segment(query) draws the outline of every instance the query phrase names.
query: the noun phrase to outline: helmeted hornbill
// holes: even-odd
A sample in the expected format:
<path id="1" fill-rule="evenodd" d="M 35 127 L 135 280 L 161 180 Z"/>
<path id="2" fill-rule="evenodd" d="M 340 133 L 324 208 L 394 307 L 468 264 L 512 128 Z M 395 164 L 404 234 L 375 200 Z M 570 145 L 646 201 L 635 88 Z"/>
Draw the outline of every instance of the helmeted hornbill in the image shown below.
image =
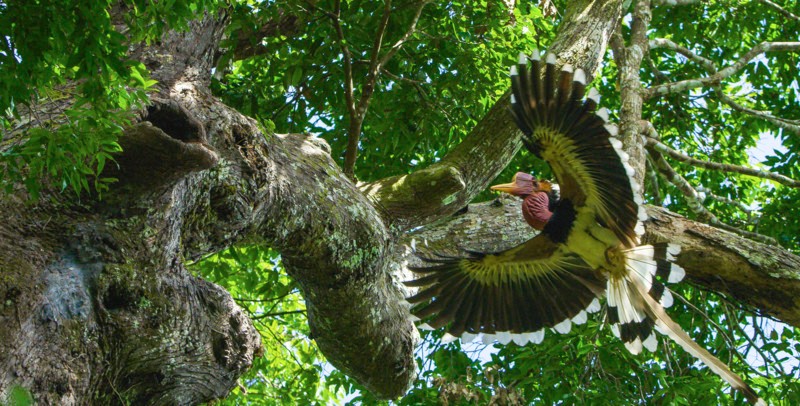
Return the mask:
<path id="1" fill-rule="evenodd" d="M 523 133 L 523 142 L 527 149 L 548 162 L 560 188 L 560 198 L 551 205 L 549 194 L 552 185 L 523 172 L 517 173 L 511 183 L 491 187 L 523 198 L 523 215 L 526 222 L 541 232 L 529 241 L 502 252 L 489 254 L 471 252 L 468 258 L 421 258 L 432 266 L 410 268 L 421 277 L 405 284 L 422 289 L 407 301 L 417 304 L 412 310 L 414 319 L 420 318 L 436 328 L 447 326 L 448 338 L 460 336 L 468 341 L 482 333 L 485 343 L 496 339 L 502 343 L 541 342 L 548 327 L 565 334 L 573 324 L 585 323 L 588 313 L 600 310 L 599 297 L 606 296 L 607 318 L 613 333 L 636 355 L 644 348 L 654 351 L 657 343 L 653 330 L 655 326 L 745 395 L 751 403 L 763 402 L 747 384 L 723 363 L 693 341 L 664 311 L 674 300 L 662 283 L 675 283 L 683 278 L 684 270 L 673 262 L 681 247 L 673 244 L 639 245 L 646 213 L 626 155 L 617 137 L 617 127 L 609 123 L 606 109 L 597 109 L 599 95 L 593 88 L 584 101 L 586 74 L 565 65 L 558 73 L 555 54 L 548 54 L 544 65 L 537 50 L 530 59 L 521 55 L 519 64 L 511 69 L 513 117 Z"/>

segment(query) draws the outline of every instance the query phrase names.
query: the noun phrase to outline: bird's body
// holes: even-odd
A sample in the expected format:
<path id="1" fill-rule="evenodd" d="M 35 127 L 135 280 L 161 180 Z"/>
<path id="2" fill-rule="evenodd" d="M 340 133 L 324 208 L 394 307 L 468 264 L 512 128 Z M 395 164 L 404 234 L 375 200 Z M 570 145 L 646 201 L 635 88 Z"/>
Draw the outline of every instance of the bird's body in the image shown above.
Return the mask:
<path id="1" fill-rule="evenodd" d="M 604 109 L 596 110 L 599 98 L 595 91 L 584 101 L 586 75 L 565 65 L 561 72 L 556 72 L 554 55 L 548 55 L 545 65 L 537 53 L 512 68 L 512 114 L 521 130 L 526 148 L 549 163 L 560 187 L 560 200 L 550 203 L 551 184 L 519 171 L 511 182 L 492 188 L 521 197 L 524 221 L 541 232 L 529 241 L 502 252 L 490 254 L 472 253 L 472 257 L 424 259 L 434 265 L 411 269 L 424 276 L 405 284 L 423 288 L 407 301 L 420 304 L 412 312 L 436 328 L 446 326 L 451 337 L 463 336 L 470 339 L 481 334 L 486 342 L 495 338 L 502 343 L 541 342 L 548 327 L 563 334 L 586 320 L 586 314 L 600 310 L 598 298 L 606 296 L 607 318 L 612 330 L 632 353 L 638 354 L 644 348 L 654 351 L 657 343 L 653 328 L 657 326 L 753 402 L 762 402 L 747 384 L 712 355 L 692 341 L 669 317 L 663 309 L 672 305 L 672 296 L 662 283 L 675 283 L 683 277 L 684 270 L 673 262 L 680 249 L 672 244 L 639 245 L 646 213 L 642 208 L 638 185 L 632 180 L 633 170 L 618 138 L 616 126 L 607 123 L 608 115 Z"/>

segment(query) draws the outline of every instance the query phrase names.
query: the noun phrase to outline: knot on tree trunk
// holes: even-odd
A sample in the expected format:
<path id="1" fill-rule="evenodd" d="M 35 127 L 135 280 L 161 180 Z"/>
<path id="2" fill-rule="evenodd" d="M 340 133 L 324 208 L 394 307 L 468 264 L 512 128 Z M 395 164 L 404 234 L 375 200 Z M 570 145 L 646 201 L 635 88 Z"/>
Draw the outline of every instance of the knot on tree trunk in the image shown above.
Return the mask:
<path id="1" fill-rule="evenodd" d="M 219 160 L 218 154 L 206 142 L 206 133 L 202 123 L 190 112 L 174 100 L 162 100 L 156 99 L 155 103 L 147 108 L 143 121 L 126 130 L 119 140 L 122 151 L 114 157 L 117 165 L 108 165 L 102 176 L 118 178 L 119 188 L 130 192 L 134 195 L 138 195 L 137 191 L 147 192 L 160 191 L 191 173 L 201 171 L 215 166 Z"/>

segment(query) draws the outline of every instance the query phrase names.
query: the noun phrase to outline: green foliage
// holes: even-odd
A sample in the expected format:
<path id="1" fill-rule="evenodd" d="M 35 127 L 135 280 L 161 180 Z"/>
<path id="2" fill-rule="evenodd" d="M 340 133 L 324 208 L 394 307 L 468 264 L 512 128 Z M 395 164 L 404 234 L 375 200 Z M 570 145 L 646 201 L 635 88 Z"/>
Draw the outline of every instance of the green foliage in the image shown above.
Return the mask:
<path id="1" fill-rule="evenodd" d="M 181 29 L 193 18 L 220 5 L 217 0 L 175 1 L 126 0 L 119 4 L 127 10 L 120 22 L 112 20 L 108 10 L 118 2 L 85 0 L 41 1 L 14 0 L 0 2 L 0 128 L 0 184 L 6 189 L 21 181 L 35 199 L 43 188 L 43 180 L 76 194 L 92 189 L 101 191 L 110 180 L 96 177 L 119 148 L 115 140 L 132 119 L 128 113 L 147 101 L 145 91 L 155 85 L 144 66 L 127 58 L 129 46 L 157 40 L 168 28 Z M 512 16 L 500 0 L 433 2 L 425 6 L 414 34 L 387 63 L 378 80 L 362 130 L 357 176 L 366 181 L 416 170 L 438 160 L 464 138 L 508 86 L 507 69 L 518 53 L 549 46 L 559 22 L 543 17 L 533 2 L 518 2 Z M 511 404 L 692 404 L 743 403 L 743 399 L 674 345 L 662 343 L 656 354 L 630 355 L 597 317 L 564 336 L 550 334 L 541 345 L 482 346 L 438 343 L 440 332 L 427 333 L 417 360 L 422 373 L 407 396 L 392 403 L 405 405 L 502 403 Z M 221 57 L 213 90 L 227 103 L 279 132 L 314 132 L 329 141 L 336 159 L 343 160 L 348 120 L 345 107 L 342 50 L 329 16 L 333 0 L 276 2 L 231 1 L 226 4 L 231 20 L 226 47 L 231 50 L 259 29 L 293 15 L 298 21 L 275 34 L 251 43 L 258 54 L 237 60 L 231 52 Z M 276 252 L 248 246 L 234 247 L 194 265 L 194 272 L 228 289 L 239 305 L 251 314 L 266 349 L 224 404 L 382 404 L 362 387 L 328 365 L 311 339 L 299 289 L 283 272 Z M 799 329 L 779 326 L 717 296 L 682 285 L 678 293 L 694 305 L 678 303 L 669 311 L 702 346 L 715 349 L 769 401 L 800 404 Z M 800 136 L 722 104 L 710 88 L 650 99 L 643 108 L 666 144 L 695 158 L 745 166 L 760 139 L 774 137 L 784 146 L 756 165 L 800 180 Z M 728 66 L 759 42 L 795 40 L 800 25 L 758 2 L 705 1 L 684 7 L 654 7 L 650 38 L 667 38 L 712 61 L 719 68 Z M 785 186 L 672 162 L 690 183 L 754 208 L 753 213 L 711 198 L 705 202 L 709 210 L 726 223 L 775 237 L 784 246 L 800 252 L 800 191 Z M 797 53 L 769 53 L 722 83 L 720 89 L 740 105 L 797 121 L 799 62 Z M 361 93 L 380 16 L 374 1 L 342 1 L 341 23 L 347 47 L 353 55 L 356 96 Z M 708 75 L 705 69 L 670 50 L 652 49 L 641 71 L 644 87 Z M 383 53 L 406 33 L 415 9 L 414 2 L 395 2 L 384 40 Z M 619 103 L 615 64 L 609 57 L 595 82 L 613 116 Z M 522 152 L 499 177 L 506 183 L 518 169 L 548 177 L 547 165 Z M 693 216 L 680 192 L 662 180 L 647 190 L 657 190 L 670 210 Z M 779 2 L 797 15 L 800 5 L 796 0 Z M 708 321 L 694 310 L 695 305 L 708 314 Z M 727 350 L 736 347 L 746 360 Z M 660 205 L 654 194 L 645 198 Z"/>
<path id="2" fill-rule="evenodd" d="M 20 386 L 12 386 L 9 391 L 8 395 L 6 399 L 0 399 L 0 404 L 4 405 L 13 406 L 28 406 L 34 404 L 33 398 L 28 390 Z"/>
<path id="3" fill-rule="evenodd" d="M 514 24 L 509 10 L 499 2 L 478 1 L 429 4 L 424 8 L 415 32 L 400 51 L 387 64 L 373 94 L 363 128 L 356 174 L 362 180 L 409 172 L 440 159 L 446 151 L 456 146 L 507 88 L 508 66 L 516 59 L 519 52 L 545 46 L 553 36 L 552 23 L 542 17 L 538 9 L 528 4 L 513 11 Z M 251 32 L 267 21 L 276 21 L 285 14 L 297 15 L 303 31 L 263 39 L 264 54 L 231 63 L 223 79 L 213 84 L 213 88 L 227 103 L 252 116 L 268 119 L 276 123 L 278 132 L 309 132 L 319 134 L 332 146 L 334 157 L 343 160 L 346 143 L 347 116 L 344 97 L 342 53 L 331 20 L 323 13 L 333 11 L 333 1 L 321 1 L 310 7 L 304 3 L 290 3 L 275 7 L 270 4 L 243 4 L 234 9 L 236 18 L 231 26 L 231 43 L 238 41 L 237 32 Z M 360 94 L 380 17 L 374 2 L 364 1 L 342 2 L 342 26 L 348 47 L 353 55 L 356 96 Z M 384 40 L 384 51 L 406 33 L 415 9 L 414 3 L 400 3 L 394 6 Z"/>
<path id="4" fill-rule="evenodd" d="M 647 116 L 658 130 L 665 143 L 694 158 L 737 165 L 749 165 L 750 154 L 760 146 L 759 139 L 777 138 L 785 150 L 777 150 L 756 165 L 762 169 L 775 172 L 797 179 L 800 174 L 800 134 L 782 129 L 769 122 L 738 111 L 721 102 L 712 89 L 703 88 L 650 100 L 645 107 Z M 789 41 L 795 39 L 800 23 L 782 17 L 773 9 L 755 1 L 734 3 L 714 1 L 690 6 L 654 9 L 651 38 L 667 38 L 710 60 L 719 69 L 729 66 L 759 43 L 767 41 Z M 693 186 L 705 186 L 714 194 L 761 209 L 760 213 L 747 213 L 736 207 L 708 199 L 705 204 L 722 222 L 774 237 L 786 248 L 799 252 L 800 218 L 786 215 L 788 209 L 799 204 L 797 191 L 767 181 L 679 164 L 674 164 Z M 799 92 L 797 79 L 800 75 L 800 56 L 795 52 L 772 52 L 754 60 L 738 73 L 722 82 L 720 89 L 740 105 L 787 119 L 797 120 L 800 116 Z M 670 50 L 656 49 L 650 52 L 651 64 L 646 63 L 643 79 L 647 84 L 654 85 L 710 75 L 703 67 Z M 670 196 L 668 208 L 694 218 L 680 192 L 663 182 L 659 186 L 662 195 Z M 779 3 L 786 9 L 797 13 L 800 3 L 792 0 Z"/>
<path id="5" fill-rule="evenodd" d="M 69 189 L 76 194 L 90 190 L 90 180 L 96 192 L 102 192 L 113 179 L 97 177 L 119 146 L 116 141 L 123 128 L 130 124 L 130 112 L 148 101 L 145 91 L 156 83 L 148 78 L 147 69 L 140 63 L 129 59 L 128 52 L 131 44 L 157 39 L 169 27 L 181 29 L 200 12 L 216 4 L 216 0 L 202 0 L 189 2 L 129 0 L 124 2 L 87 0 L 43 1 L 12 0 L 0 3 L 0 29 L 3 39 L 0 43 L 0 90 L 0 127 L 3 135 L 0 139 L 0 185 L 8 192 L 15 183 L 24 183 L 32 198 L 37 198 L 46 179 L 62 191 Z M 112 7 L 120 7 L 127 10 L 122 21 L 113 21 L 109 12 Z"/>
<path id="6" fill-rule="evenodd" d="M 251 246 L 233 247 L 193 265 L 192 269 L 201 276 L 224 287 L 242 308 L 249 313 L 262 338 L 264 355 L 256 359 L 252 369 L 240 378 L 238 387 L 220 404 L 262 404 L 271 405 L 294 404 L 308 404 L 313 399 L 319 404 L 327 404 L 338 397 L 337 392 L 329 388 L 324 377 L 330 367 L 311 339 L 303 300 L 296 284 L 283 272 L 279 256 L 276 252 Z"/>

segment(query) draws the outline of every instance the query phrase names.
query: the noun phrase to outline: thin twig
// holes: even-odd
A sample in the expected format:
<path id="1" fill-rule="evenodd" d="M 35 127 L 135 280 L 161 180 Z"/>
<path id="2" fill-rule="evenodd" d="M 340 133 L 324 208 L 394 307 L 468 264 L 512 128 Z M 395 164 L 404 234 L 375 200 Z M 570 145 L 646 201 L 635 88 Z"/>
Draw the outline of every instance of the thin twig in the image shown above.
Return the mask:
<path id="1" fill-rule="evenodd" d="M 654 5 L 675 6 L 682 6 L 686 5 L 697 4 L 702 2 L 705 0 L 654 0 Z"/>
<path id="2" fill-rule="evenodd" d="M 254 320 L 272 317 L 276 317 L 284 315 L 293 314 L 305 313 L 307 309 L 299 309 L 301 310 L 285 311 L 271 313 L 267 313 L 255 316 L 253 316 L 250 318 Z"/>
<path id="3" fill-rule="evenodd" d="M 414 33 L 418 22 L 424 7 L 429 3 L 429 0 L 424 0 L 419 2 L 416 10 L 408 29 L 404 35 L 394 44 L 379 62 L 379 68 L 385 65 L 392 57 Z"/>
<path id="4" fill-rule="evenodd" d="M 321 11 L 325 14 L 332 20 L 332 24 L 336 32 L 338 41 L 343 54 L 345 81 L 345 97 L 347 106 L 346 106 L 351 118 L 355 116 L 356 113 L 354 97 L 353 77 L 352 66 L 352 59 L 350 51 L 346 43 L 340 20 L 341 6 L 341 0 L 335 0 L 334 7 L 334 12 Z"/>
<path id="5" fill-rule="evenodd" d="M 738 201 L 722 196 L 717 195 L 711 192 L 711 190 L 701 186 L 695 188 L 698 192 L 706 196 L 706 198 L 712 199 L 723 203 L 735 206 L 744 212 L 748 214 L 752 213 L 752 209 L 740 201 Z"/>
<path id="6" fill-rule="evenodd" d="M 794 14 L 785 9 L 769 0 L 757 0 L 760 2 L 776 10 L 787 18 L 797 21 L 800 21 L 800 16 Z"/>

